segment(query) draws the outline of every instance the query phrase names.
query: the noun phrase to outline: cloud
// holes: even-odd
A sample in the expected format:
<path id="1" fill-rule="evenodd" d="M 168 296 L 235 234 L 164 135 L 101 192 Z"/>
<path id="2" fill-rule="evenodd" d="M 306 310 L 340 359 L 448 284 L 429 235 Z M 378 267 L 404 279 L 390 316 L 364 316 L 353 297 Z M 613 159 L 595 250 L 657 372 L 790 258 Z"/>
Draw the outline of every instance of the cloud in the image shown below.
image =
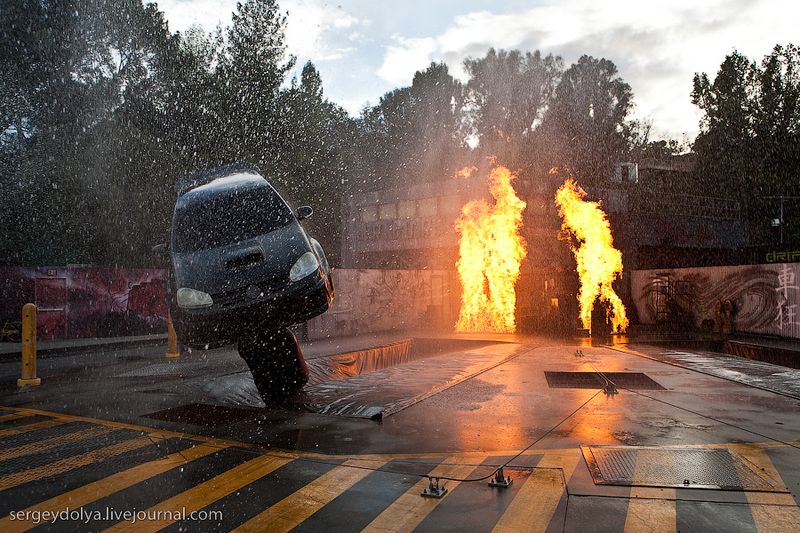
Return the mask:
<path id="1" fill-rule="evenodd" d="M 285 0 L 279 3 L 280 10 L 289 13 L 285 35 L 288 53 L 298 56 L 301 61 L 310 60 L 317 62 L 339 59 L 354 51 L 355 47 L 342 45 L 336 41 L 356 40 L 358 36 L 355 28 L 361 25 L 361 21 L 340 6 L 335 7 L 322 0 Z M 236 9 L 236 0 L 160 0 L 159 7 L 165 14 L 172 31 L 184 31 L 192 25 L 200 25 L 207 31 L 212 31 L 219 25 L 225 26 L 230 24 L 232 12 Z"/>
<path id="2" fill-rule="evenodd" d="M 230 23 L 232 13 L 236 6 L 236 0 L 159 0 L 158 5 L 159 9 L 164 12 L 171 31 L 184 31 L 192 25 L 202 26 L 207 31 L 212 31 L 219 25 L 224 26 Z"/>
<path id="3" fill-rule="evenodd" d="M 395 84 L 407 83 L 418 69 L 424 69 L 430 62 L 431 55 L 437 50 L 437 41 L 432 38 L 419 38 L 405 39 L 395 35 L 394 40 L 397 44 L 387 48 L 382 66 L 378 69 L 377 74 L 386 81 Z"/>
<path id="4" fill-rule="evenodd" d="M 281 7 L 289 13 L 287 20 L 286 41 L 288 51 L 302 59 L 309 59 L 316 62 L 339 59 L 355 50 L 353 46 L 342 46 L 337 41 L 348 40 L 348 35 L 352 35 L 361 21 L 339 5 L 335 7 L 321 0 L 289 0 L 281 3 Z"/>
<path id="5" fill-rule="evenodd" d="M 684 132 L 696 134 L 698 113 L 690 101 L 691 82 L 694 72 L 715 73 L 724 57 L 735 48 L 758 60 L 776 44 L 796 40 L 796 22 L 800 17 L 800 4 L 790 1 L 752 0 L 713 0 L 702 2 L 683 0 L 662 3 L 623 0 L 609 4 L 585 0 L 564 0 L 557 2 L 546 2 L 534 7 L 500 13 L 484 10 L 471 12 L 454 17 L 451 24 L 436 35 L 410 38 L 395 34 L 376 73 L 383 79 L 396 84 L 409 84 L 416 70 L 425 68 L 430 61 L 445 61 L 455 75 L 464 79 L 463 59 L 482 56 L 489 47 L 541 51 L 562 56 L 569 63 L 583 54 L 606 57 L 616 63 L 624 79 L 632 86 L 635 96 L 637 118 L 652 118 L 656 130 L 678 135 Z"/>

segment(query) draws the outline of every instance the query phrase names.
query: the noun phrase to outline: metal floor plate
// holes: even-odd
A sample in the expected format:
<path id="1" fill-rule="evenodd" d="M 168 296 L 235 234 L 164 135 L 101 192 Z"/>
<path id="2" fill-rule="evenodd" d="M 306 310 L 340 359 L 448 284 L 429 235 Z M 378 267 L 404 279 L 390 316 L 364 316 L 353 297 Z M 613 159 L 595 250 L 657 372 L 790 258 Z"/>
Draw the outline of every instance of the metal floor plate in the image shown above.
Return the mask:
<path id="1" fill-rule="evenodd" d="M 780 492 L 788 492 L 785 486 L 773 480 L 744 458 L 725 448 L 686 448 L 630 446 L 581 446 L 582 452 L 595 484 L 633 486 L 695 488 L 726 490 Z"/>
<path id="2" fill-rule="evenodd" d="M 545 371 L 545 375 L 549 388 L 567 388 L 602 389 L 606 384 L 606 380 L 597 372 L 575 372 Z M 634 372 L 604 372 L 603 374 L 618 387 L 623 389 L 642 390 L 666 390 L 662 386 L 644 373 Z"/>

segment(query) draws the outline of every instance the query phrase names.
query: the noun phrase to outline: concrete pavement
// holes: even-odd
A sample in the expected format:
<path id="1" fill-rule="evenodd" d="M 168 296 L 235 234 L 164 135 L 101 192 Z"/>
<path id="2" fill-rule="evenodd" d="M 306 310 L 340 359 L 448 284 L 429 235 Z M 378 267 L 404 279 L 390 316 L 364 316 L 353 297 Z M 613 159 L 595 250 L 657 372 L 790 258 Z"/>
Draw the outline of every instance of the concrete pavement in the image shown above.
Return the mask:
<path id="1" fill-rule="evenodd" d="M 661 362 L 662 347 L 628 346 L 622 351 L 586 343 L 515 337 L 504 343 L 448 345 L 437 355 L 425 356 L 401 365 L 310 387 L 297 403 L 262 406 L 242 361 L 230 350 L 195 352 L 170 365 L 140 349 L 119 354 L 111 365 L 59 367 L 41 389 L 19 394 L 7 386 L 2 393 L 0 431 L 6 461 L 0 454 L 0 488 L 7 510 L 60 509 L 70 501 L 88 510 L 127 509 L 224 511 L 210 521 L 165 519 L 140 525 L 200 530 L 311 530 L 626 531 L 794 531 L 800 520 L 797 497 L 800 492 L 800 401 L 763 367 L 753 370 L 773 391 L 712 375 L 713 358 L 699 372 L 675 360 Z M 506 472 L 515 480 L 510 489 L 492 489 L 483 482 L 443 481 L 450 491 L 442 500 L 420 498 L 426 474 L 463 479 L 481 478 L 522 450 Z M 377 422 L 360 416 L 332 416 L 319 413 L 319 401 L 337 393 L 366 407 L 379 407 L 405 400 L 406 405 Z M 613 453 L 632 461 L 627 484 L 596 482 L 590 458 Z M 621 377 L 617 394 L 606 394 L 591 380 L 597 371 Z M 675 487 L 646 466 L 657 456 L 670 476 L 693 471 L 686 485 L 678 478 Z M 725 490 L 698 488 L 704 479 L 721 479 L 726 472 L 730 483 L 743 485 Z M 114 517 L 89 524 L 88 531 L 124 523 Z M 45 442 L 47 456 L 31 445 Z M 605 464 L 598 459 L 593 467 L 602 473 Z M 655 386 L 633 373 L 644 374 Z"/>

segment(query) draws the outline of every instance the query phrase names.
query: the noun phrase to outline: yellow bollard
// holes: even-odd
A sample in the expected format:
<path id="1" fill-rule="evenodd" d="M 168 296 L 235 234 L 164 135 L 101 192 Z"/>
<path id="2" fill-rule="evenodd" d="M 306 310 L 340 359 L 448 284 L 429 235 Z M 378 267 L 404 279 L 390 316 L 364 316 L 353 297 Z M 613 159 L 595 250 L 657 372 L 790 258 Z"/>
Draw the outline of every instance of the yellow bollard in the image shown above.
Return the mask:
<path id="1" fill-rule="evenodd" d="M 181 354 L 178 348 L 178 341 L 176 332 L 172 320 L 171 315 L 172 314 L 168 313 L 168 344 L 167 351 L 164 357 L 171 359 L 180 357 Z"/>
<path id="2" fill-rule="evenodd" d="M 21 372 L 22 376 L 17 381 L 17 386 L 20 388 L 27 386 L 39 386 L 42 380 L 36 376 L 36 306 L 31 303 L 23 305 L 22 314 L 22 367 Z"/>

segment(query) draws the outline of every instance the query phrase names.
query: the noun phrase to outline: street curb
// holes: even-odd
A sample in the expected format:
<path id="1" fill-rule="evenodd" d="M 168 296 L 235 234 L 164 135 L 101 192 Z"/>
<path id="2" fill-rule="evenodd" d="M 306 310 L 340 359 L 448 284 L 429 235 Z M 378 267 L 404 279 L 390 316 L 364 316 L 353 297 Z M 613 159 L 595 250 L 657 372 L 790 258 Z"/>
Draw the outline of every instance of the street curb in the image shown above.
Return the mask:
<path id="1" fill-rule="evenodd" d="M 166 334 L 151 335 L 150 338 L 121 339 L 102 343 L 101 339 L 87 339 L 95 342 L 90 342 L 68 346 L 53 347 L 45 348 L 37 348 L 37 356 L 61 356 L 84 352 L 94 352 L 120 348 L 147 346 L 152 345 L 166 344 L 167 338 Z M 20 351 L 8 352 L 0 354 L 0 361 L 13 360 L 19 360 L 21 357 L 21 344 Z"/>

